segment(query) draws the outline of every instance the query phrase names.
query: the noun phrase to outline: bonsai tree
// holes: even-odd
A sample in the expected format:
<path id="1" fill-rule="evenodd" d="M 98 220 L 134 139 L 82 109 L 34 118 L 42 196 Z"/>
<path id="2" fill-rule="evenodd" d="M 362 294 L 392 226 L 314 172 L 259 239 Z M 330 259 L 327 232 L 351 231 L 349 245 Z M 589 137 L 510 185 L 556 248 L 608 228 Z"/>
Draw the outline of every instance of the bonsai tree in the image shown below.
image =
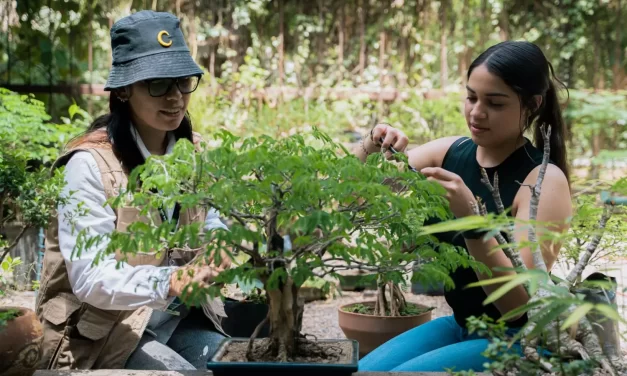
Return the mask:
<path id="1" fill-rule="evenodd" d="M 169 206 L 179 201 L 183 209 L 199 205 L 215 209 L 232 224 L 228 230 L 217 229 L 205 234 L 197 224 L 175 228 L 173 224 L 133 223 L 124 233 L 115 232 L 107 236 L 109 241 L 104 253 L 149 251 L 182 248 L 203 250 L 198 262 L 241 254 L 249 256 L 247 262 L 222 272 L 214 285 L 207 288 L 194 287 L 183 299 L 189 303 L 221 294 L 220 284 L 260 280 L 269 302 L 269 313 L 258 329 L 268 321 L 271 328 L 270 337 L 254 347 L 254 333 L 248 345 L 248 359 L 274 359 L 283 362 L 303 354 L 322 354 L 320 348 L 301 333 L 303 304 L 298 292 L 304 282 L 313 277 L 336 276 L 340 270 L 359 268 L 385 275 L 388 280 L 399 281 L 420 254 L 432 254 L 432 237 L 421 233 L 421 224 L 427 215 L 447 218 L 450 214 L 440 186 L 405 168 L 406 163 L 390 163 L 373 154 L 365 164 L 316 129 L 309 136 L 298 135 L 277 140 L 267 137 L 240 139 L 226 132 L 216 135 L 222 146 L 195 153 L 193 144 L 181 139 L 170 155 L 151 158 L 131 173 L 127 190 L 111 201 L 112 206 L 125 205 L 141 207 L 144 214 L 161 205 Z M 469 256 L 452 251 L 437 255 L 427 269 L 438 277 L 454 266 L 475 264 Z M 77 251 L 101 239 L 82 234 Z M 402 184 L 401 189 L 393 188 L 390 182 Z M 284 235 L 290 235 L 290 245 L 285 242 Z"/>
<path id="2" fill-rule="evenodd" d="M 598 218 L 596 228 L 578 255 L 578 260 L 564 279 L 549 275 L 541 254 L 538 234 L 538 229 L 547 226 L 536 221 L 543 180 L 550 155 L 549 139 L 551 126 L 543 128 L 544 146 L 544 157 L 536 184 L 531 186 L 530 219 L 525 225 L 529 230 L 528 242 L 518 244 L 512 235 L 514 223 L 510 222 L 505 226 L 494 226 L 498 231 L 492 231 L 501 247 L 514 266 L 515 273 L 501 277 L 478 282 L 468 286 L 475 287 L 498 283 L 503 285 L 496 290 L 485 300 L 485 304 L 493 302 L 515 287 L 523 285 L 530 297 L 528 303 L 506 314 L 495 324 L 475 319 L 471 323 L 474 330 L 483 330 L 496 338 L 485 354 L 498 361 L 489 366 L 495 375 L 541 374 L 550 375 L 561 374 L 624 375 L 627 371 L 620 349 L 613 346 L 603 346 L 597 329 L 604 320 L 623 320 L 612 305 L 603 302 L 593 303 L 588 299 L 584 291 L 592 286 L 610 290 L 609 281 L 595 281 L 580 285 L 582 272 L 595 255 L 609 220 L 619 204 L 625 205 L 627 200 L 603 197 L 603 209 Z M 520 339 L 524 358 L 508 353 L 511 342 L 503 341 L 504 331 L 504 321 L 526 312 L 529 321 L 512 341 Z M 483 182 L 490 191 L 501 214 L 504 210 L 498 188 L 498 174 L 491 182 L 483 169 Z M 531 246 L 534 268 L 530 271 L 523 262 L 518 249 L 524 246 Z M 627 180 L 623 178 L 611 187 L 612 193 L 624 196 L 627 192 Z M 543 237 L 551 237 L 555 240 L 568 241 L 568 235 L 561 237 L 545 228 Z M 476 215 L 485 215 L 485 207 L 480 204 L 474 207 Z M 538 345 L 553 354 L 548 356 L 539 352 Z M 594 214 L 588 206 L 587 215 Z"/>

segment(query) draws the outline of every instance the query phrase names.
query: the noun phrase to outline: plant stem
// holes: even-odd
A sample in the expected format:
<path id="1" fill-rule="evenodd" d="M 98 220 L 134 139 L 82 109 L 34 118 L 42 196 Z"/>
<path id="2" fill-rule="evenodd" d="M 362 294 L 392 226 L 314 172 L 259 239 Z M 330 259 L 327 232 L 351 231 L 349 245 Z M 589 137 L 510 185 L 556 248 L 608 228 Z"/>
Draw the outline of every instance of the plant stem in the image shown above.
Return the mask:
<path id="1" fill-rule="evenodd" d="M 543 160 L 538 175 L 535 186 L 530 187 L 531 191 L 530 209 L 529 220 L 532 222 L 536 221 L 541 191 L 541 187 L 545 176 L 550 157 L 550 144 L 551 126 L 543 124 L 541 127 L 541 131 L 544 141 Z M 540 245 L 537 245 L 532 251 L 532 255 L 535 269 L 547 271 L 546 265 L 542 256 Z M 537 241 L 537 237 L 534 225 L 529 227 L 528 240 L 534 245 Z"/>
<path id="2" fill-rule="evenodd" d="M 4 260 L 6 256 L 18 243 L 20 239 L 21 239 L 25 232 L 29 227 L 30 226 L 24 226 L 21 230 L 20 232 L 13 242 L 5 249 L 3 253 L 0 257 L 0 263 Z"/>
<path id="3" fill-rule="evenodd" d="M 571 271 L 566 278 L 567 287 L 572 287 L 581 275 L 597 248 L 604 233 L 607 223 L 613 212 L 613 206 L 609 205 L 606 205 L 602 216 L 598 225 L 599 231 L 592 239 L 589 243 L 585 251 L 581 255 L 579 260 L 575 266 Z"/>

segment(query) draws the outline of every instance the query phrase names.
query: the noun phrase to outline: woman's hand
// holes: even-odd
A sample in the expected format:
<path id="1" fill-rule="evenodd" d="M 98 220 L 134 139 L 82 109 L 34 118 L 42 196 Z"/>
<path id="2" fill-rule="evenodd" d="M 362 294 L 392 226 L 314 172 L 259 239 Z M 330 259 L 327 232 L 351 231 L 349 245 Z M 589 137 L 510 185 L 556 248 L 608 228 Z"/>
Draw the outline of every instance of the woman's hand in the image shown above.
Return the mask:
<path id="1" fill-rule="evenodd" d="M 363 146 L 367 154 L 372 154 L 378 152 L 382 149 L 388 150 L 392 146 L 397 152 L 404 152 L 408 144 L 408 138 L 401 130 L 394 128 L 387 124 L 382 123 L 376 125 L 368 136 L 365 137 Z M 386 156 L 388 159 L 391 155 L 390 152 L 386 152 Z M 382 143 L 379 141 L 383 139 Z"/>
<path id="2" fill-rule="evenodd" d="M 198 287 L 203 288 L 207 287 L 217 276 L 222 270 L 221 268 L 204 265 L 198 265 L 191 263 L 183 267 L 173 271 L 170 276 L 169 296 L 181 296 L 185 288 L 192 288 L 194 284 L 198 284 Z"/>
<path id="3" fill-rule="evenodd" d="M 422 169 L 421 173 L 425 175 L 429 181 L 436 181 L 445 188 L 447 192 L 446 197 L 449 201 L 451 210 L 456 217 L 460 218 L 474 214 L 472 207 L 472 203 L 476 203 L 476 200 L 473 194 L 463 181 L 459 175 L 438 167 L 428 167 Z"/>

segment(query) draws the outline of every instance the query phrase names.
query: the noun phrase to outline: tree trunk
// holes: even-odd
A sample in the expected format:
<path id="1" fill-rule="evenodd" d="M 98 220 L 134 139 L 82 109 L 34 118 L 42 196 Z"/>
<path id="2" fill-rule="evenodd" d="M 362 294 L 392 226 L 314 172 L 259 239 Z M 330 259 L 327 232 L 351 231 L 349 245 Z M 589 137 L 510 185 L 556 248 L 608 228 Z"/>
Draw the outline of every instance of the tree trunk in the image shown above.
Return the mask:
<path id="1" fill-rule="evenodd" d="M 592 141 L 592 159 L 596 158 L 599 154 L 603 147 L 604 136 L 601 130 L 597 130 L 593 132 Z M 591 179 L 599 179 L 600 175 L 600 170 L 598 164 L 591 160 L 588 178 Z"/>
<path id="2" fill-rule="evenodd" d="M 338 65 L 340 70 L 339 74 L 341 79 L 343 75 L 342 70 L 344 64 L 345 34 L 345 7 L 343 1 L 339 7 L 338 37 L 339 41 L 338 46 Z"/>
<path id="3" fill-rule="evenodd" d="M 615 90 L 619 90 L 621 88 L 624 72 L 622 68 L 622 50 L 621 46 L 622 42 L 622 7 L 621 0 L 617 0 L 617 11 L 615 31 L 616 33 L 615 45 L 614 60 L 614 69 L 613 86 Z"/>
<path id="4" fill-rule="evenodd" d="M 192 1 L 190 10 L 189 19 L 190 26 L 189 30 L 189 37 L 191 54 L 193 59 L 196 60 L 197 57 L 198 47 L 196 28 L 195 17 L 195 1 Z"/>
<path id="5" fill-rule="evenodd" d="M 445 88 L 447 86 L 448 72 L 447 56 L 448 56 L 447 44 L 448 36 L 448 29 L 447 25 L 448 11 L 449 4 L 448 0 L 441 0 L 440 19 L 441 36 L 440 43 L 440 70 L 441 88 Z"/>
<path id="6" fill-rule="evenodd" d="M 490 22 L 480 22 L 480 34 L 479 47 L 482 53 L 486 49 L 485 46 L 487 42 L 489 35 L 489 31 L 488 27 L 490 26 Z M 488 13 L 488 0 L 481 0 L 480 16 L 479 17 L 480 20 L 489 20 Z"/>
<path id="7" fill-rule="evenodd" d="M 366 53 L 365 30 L 365 19 L 367 15 L 367 8 L 369 0 L 361 0 L 360 5 L 358 9 L 359 25 L 360 44 L 359 57 L 359 67 L 360 83 L 364 84 L 363 83 L 365 67 L 366 67 Z"/>
<path id="8" fill-rule="evenodd" d="M 507 11 L 504 6 L 499 15 L 498 26 L 499 24 L 499 32 L 501 40 L 502 41 L 506 41 L 510 39 L 509 20 L 509 16 Z"/>
<path id="9" fill-rule="evenodd" d="M 385 58 L 386 36 L 386 31 L 384 30 L 380 32 L 379 60 L 379 68 L 380 90 L 378 108 L 380 118 L 383 114 L 383 98 L 382 91 L 385 84 L 384 80 L 385 76 L 384 72 L 385 66 Z"/>
<path id="10" fill-rule="evenodd" d="M 316 71 L 317 73 L 322 71 L 322 63 L 324 60 L 323 54 L 324 55 L 325 36 L 324 25 L 324 0 L 318 0 L 318 21 L 320 29 L 316 39 L 317 43 L 317 66 Z"/>
<path id="11" fill-rule="evenodd" d="M 593 25 L 594 43 L 593 64 L 593 80 L 592 85 L 595 91 L 599 89 L 603 86 L 603 76 L 601 71 L 600 52 L 600 41 L 598 27 L 598 22 L 595 17 Z"/>
<path id="12" fill-rule="evenodd" d="M 279 77 L 279 86 L 283 87 L 284 79 L 284 7 L 283 0 L 278 0 L 279 14 L 279 42 L 278 51 L 279 59 L 278 63 Z"/>
<path id="13" fill-rule="evenodd" d="M 467 60 L 468 56 L 468 22 L 469 4 L 469 0 L 464 0 L 462 7 L 462 30 L 463 48 L 459 55 L 459 61 L 458 65 L 459 69 L 459 73 L 462 83 L 462 87 L 466 87 L 466 72 L 468 68 Z"/>
<path id="14" fill-rule="evenodd" d="M 290 276 L 279 288 L 271 290 L 266 284 L 270 307 L 268 315 L 271 328 L 270 336 L 271 340 L 271 352 L 273 356 L 276 356 L 278 361 L 285 362 L 292 358 L 297 350 L 297 340 L 300 335 L 302 323 L 302 316 L 304 309 L 303 301 L 298 299 L 298 293 L 299 289 L 295 286 Z"/>

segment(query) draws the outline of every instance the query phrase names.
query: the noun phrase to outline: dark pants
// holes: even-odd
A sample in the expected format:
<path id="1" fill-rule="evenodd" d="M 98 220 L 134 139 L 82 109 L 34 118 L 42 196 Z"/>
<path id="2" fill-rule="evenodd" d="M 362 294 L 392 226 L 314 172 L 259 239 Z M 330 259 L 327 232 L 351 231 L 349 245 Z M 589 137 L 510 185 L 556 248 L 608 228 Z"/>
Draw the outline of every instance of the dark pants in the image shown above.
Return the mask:
<path id="1" fill-rule="evenodd" d="M 201 309 L 193 307 L 188 312 L 186 308 L 181 309 L 181 318 L 174 316 L 169 320 L 160 324 L 155 336 L 148 330 L 143 336 L 138 347 L 128 359 L 125 368 L 136 370 L 183 370 L 206 369 L 207 362 L 217 349 L 224 335 L 217 331 L 213 323 L 206 317 Z M 171 328 L 159 331 L 159 328 L 167 328 Z M 169 336 L 168 330 L 172 333 Z"/>

